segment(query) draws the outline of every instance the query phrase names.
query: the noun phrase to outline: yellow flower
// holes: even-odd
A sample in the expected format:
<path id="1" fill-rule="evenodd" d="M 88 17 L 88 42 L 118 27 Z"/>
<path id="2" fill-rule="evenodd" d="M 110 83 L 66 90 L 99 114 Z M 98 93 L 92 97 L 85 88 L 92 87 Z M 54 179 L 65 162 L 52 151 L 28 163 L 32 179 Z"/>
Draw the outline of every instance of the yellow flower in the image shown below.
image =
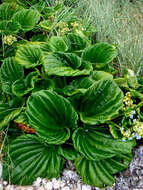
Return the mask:
<path id="1" fill-rule="evenodd" d="M 138 134 L 139 136 L 143 138 L 143 122 L 137 121 L 133 127 L 134 132 Z"/>
<path id="2" fill-rule="evenodd" d="M 133 100 L 130 98 L 132 97 L 130 92 L 128 92 L 125 94 L 124 101 L 123 99 L 124 105 L 123 110 L 127 110 L 125 109 L 130 107 L 133 108 L 136 106 L 133 104 Z"/>
<path id="3" fill-rule="evenodd" d="M 131 129 L 129 129 L 125 131 L 124 132 L 124 128 L 120 128 L 121 134 L 122 134 L 124 139 L 127 139 L 131 137 Z"/>
<path id="4" fill-rule="evenodd" d="M 13 44 L 13 43 L 17 41 L 16 37 L 15 37 L 11 35 L 6 35 L 8 36 L 5 35 L 3 39 L 3 43 L 9 45 L 9 46 Z"/>

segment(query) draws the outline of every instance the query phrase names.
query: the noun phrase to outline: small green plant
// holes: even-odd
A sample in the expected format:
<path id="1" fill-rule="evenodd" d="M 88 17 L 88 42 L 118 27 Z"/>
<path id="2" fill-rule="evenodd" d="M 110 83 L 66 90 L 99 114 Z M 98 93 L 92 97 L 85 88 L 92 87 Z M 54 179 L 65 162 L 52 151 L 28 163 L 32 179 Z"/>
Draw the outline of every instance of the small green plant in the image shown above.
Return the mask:
<path id="1" fill-rule="evenodd" d="M 113 175 L 128 167 L 132 157 L 132 149 L 136 144 L 135 136 L 131 139 L 124 135 L 123 131 L 132 130 L 136 133 L 137 128 L 127 124 L 128 120 L 132 111 L 136 110 L 138 114 L 138 123 L 142 124 L 143 116 L 142 112 L 143 106 L 143 79 L 135 76 L 129 69 L 123 78 L 118 78 L 114 76 L 116 72 L 111 63 L 117 55 L 117 51 L 115 46 L 105 43 L 97 43 L 93 44 L 90 38 L 92 32 L 92 28 L 84 26 L 82 22 L 69 12 L 67 17 L 63 17 L 64 6 L 59 3 L 50 7 L 43 3 L 41 10 L 37 9 L 37 4 L 32 0 L 30 8 L 24 6 L 21 1 L 15 1 L 18 3 L 3 3 L 0 7 L 0 22 L 2 46 L 0 76 L 1 85 L 0 120 L 0 130 L 7 131 L 6 142 L 4 148 L 5 155 L 3 159 L 3 176 L 4 180 L 9 180 L 11 183 L 24 185 L 31 184 L 38 177 L 48 178 L 59 177 L 64 165 L 65 160 L 72 160 L 78 173 L 84 182 L 90 185 L 101 187 L 105 185 L 113 186 L 114 180 Z M 131 93 L 132 102 L 127 99 L 127 93 Z M 123 125 L 119 125 L 122 121 Z"/>

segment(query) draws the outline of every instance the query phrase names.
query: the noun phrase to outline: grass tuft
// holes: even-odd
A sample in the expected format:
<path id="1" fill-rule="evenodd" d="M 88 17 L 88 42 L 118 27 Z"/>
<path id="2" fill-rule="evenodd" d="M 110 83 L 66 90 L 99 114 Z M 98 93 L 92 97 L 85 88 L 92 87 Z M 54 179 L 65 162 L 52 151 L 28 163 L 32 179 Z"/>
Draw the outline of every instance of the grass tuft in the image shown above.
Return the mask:
<path id="1" fill-rule="evenodd" d="M 137 75 L 142 75 L 143 73 L 143 16 L 143 1 L 141 0 L 131 2 L 127 0 L 87 0 L 78 0 L 77 13 L 81 15 L 85 18 L 97 28 L 96 41 L 108 42 L 114 44 L 118 47 L 119 51 L 118 62 L 120 68 L 121 76 L 123 73 L 125 68 L 129 68 L 134 70 Z"/>

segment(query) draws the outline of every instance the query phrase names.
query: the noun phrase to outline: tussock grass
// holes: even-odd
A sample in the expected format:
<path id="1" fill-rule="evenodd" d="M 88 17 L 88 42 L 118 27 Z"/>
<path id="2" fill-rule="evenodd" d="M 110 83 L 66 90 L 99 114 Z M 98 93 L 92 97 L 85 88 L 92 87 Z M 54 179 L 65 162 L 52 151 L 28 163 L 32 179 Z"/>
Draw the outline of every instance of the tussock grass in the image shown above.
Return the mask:
<path id="1" fill-rule="evenodd" d="M 108 42 L 114 44 L 118 47 L 119 51 L 118 62 L 120 70 L 121 76 L 123 73 L 125 68 L 129 68 L 134 70 L 137 75 L 142 75 L 143 73 L 143 16 L 143 0 L 134 1 L 134 4 L 127 0 L 94 0 L 78 0 L 78 4 L 76 12 L 85 18 L 97 28 L 96 40 L 101 41 Z"/>

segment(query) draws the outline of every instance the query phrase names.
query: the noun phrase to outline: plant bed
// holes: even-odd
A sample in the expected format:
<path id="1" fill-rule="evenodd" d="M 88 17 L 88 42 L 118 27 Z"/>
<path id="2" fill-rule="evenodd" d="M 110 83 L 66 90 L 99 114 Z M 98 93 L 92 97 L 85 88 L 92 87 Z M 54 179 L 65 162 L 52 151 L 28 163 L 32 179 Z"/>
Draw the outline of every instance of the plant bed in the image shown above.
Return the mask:
<path id="1" fill-rule="evenodd" d="M 67 160 L 72 161 L 83 182 L 89 185 L 99 187 L 111 186 L 115 183 L 114 175 L 119 172 L 127 168 L 132 158 L 132 150 L 136 145 L 136 139 L 141 139 L 143 136 L 143 78 L 137 78 L 132 70 L 127 69 L 123 78 L 117 77 L 113 62 L 118 53 L 115 47 L 107 43 L 97 43 L 90 39 L 93 32 L 93 28 L 83 23 L 70 12 L 63 16 L 65 9 L 64 5 L 58 4 L 53 7 L 49 7 L 43 2 L 42 6 L 35 4 L 33 0 L 33 5 L 30 7 L 24 4 L 4 3 L 0 6 L 0 25 L 2 45 L 0 76 L 1 84 L 0 125 L 0 130 L 5 133 L 3 148 L 3 179 L 15 185 L 30 185 L 39 177 L 48 179 L 59 178 Z"/>

